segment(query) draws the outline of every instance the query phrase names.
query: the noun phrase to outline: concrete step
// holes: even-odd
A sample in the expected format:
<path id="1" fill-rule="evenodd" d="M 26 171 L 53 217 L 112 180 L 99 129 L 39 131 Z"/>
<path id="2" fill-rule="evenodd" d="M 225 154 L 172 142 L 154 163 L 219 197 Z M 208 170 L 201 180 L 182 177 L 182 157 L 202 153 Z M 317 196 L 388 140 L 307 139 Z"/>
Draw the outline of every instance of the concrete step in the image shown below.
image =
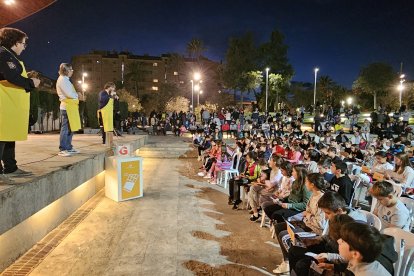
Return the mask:
<path id="1" fill-rule="evenodd" d="M 145 151 L 186 151 L 191 150 L 191 148 L 187 148 L 171 147 L 143 147 L 139 149 Z"/>
<path id="2" fill-rule="evenodd" d="M 190 145 L 187 143 L 181 142 L 183 143 L 148 143 L 144 146 L 147 148 L 190 148 Z"/>
<path id="3" fill-rule="evenodd" d="M 140 151 L 137 155 L 146 158 L 160 158 L 175 159 L 181 157 L 187 157 L 185 153 L 180 153 L 172 152 L 174 153 L 168 152 L 142 152 Z"/>

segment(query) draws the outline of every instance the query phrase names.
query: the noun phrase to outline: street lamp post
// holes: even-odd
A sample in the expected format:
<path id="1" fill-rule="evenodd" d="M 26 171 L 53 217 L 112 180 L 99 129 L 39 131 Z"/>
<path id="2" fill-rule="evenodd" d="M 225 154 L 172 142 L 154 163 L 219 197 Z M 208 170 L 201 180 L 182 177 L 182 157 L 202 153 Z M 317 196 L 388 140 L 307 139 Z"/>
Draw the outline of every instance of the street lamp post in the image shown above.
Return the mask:
<path id="1" fill-rule="evenodd" d="M 194 114 L 194 89 L 195 91 L 194 81 L 200 81 L 201 83 L 201 77 L 200 73 L 196 72 L 193 75 L 193 79 L 190 80 L 192 85 L 192 94 L 191 109 Z M 199 86 L 197 84 L 197 86 L 199 90 Z"/>
<path id="2" fill-rule="evenodd" d="M 315 78 L 314 81 L 314 114 L 316 110 L 316 89 L 317 77 L 317 73 L 319 70 L 319 68 L 315 68 L 314 71 Z"/>
<path id="3" fill-rule="evenodd" d="M 266 98 L 265 105 L 266 115 L 268 112 L 268 78 L 269 68 L 266 68 Z"/>
<path id="4" fill-rule="evenodd" d="M 194 90 L 197 94 L 197 108 L 199 105 L 199 96 L 200 86 L 201 85 L 197 84 L 195 85 L 194 86 Z"/>
<path id="5" fill-rule="evenodd" d="M 192 89 L 192 93 L 191 108 L 192 113 L 194 110 L 193 111 L 194 107 L 194 82 L 193 80 L 189 80 L 191 81 Z"/>
<path id="6" fill-rule="evenodd" d="M 403 84 L 405 81 L 405 74 L 401 74 L 400 77 L 400 83 L 398 87 L 399 93 L 399 105 L 400 109 L 402 105 L 402 91 L 404 90 L 404 86 Z"/>

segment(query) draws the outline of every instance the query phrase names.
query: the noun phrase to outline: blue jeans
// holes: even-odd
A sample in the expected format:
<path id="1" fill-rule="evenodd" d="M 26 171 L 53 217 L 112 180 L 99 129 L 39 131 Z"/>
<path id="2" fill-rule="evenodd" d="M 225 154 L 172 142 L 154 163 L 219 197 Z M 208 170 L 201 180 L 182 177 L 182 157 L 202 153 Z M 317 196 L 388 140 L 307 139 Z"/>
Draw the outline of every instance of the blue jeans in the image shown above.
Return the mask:
<path id="1" fill-rule="evenodd" d="M 71 132 L 68 118 L 66 110 L 60 110 L 61 114 L 61 121 L 60 140 L 60 144 L 59 149 L 62 151 L 66 150 L 70 150 L 74 147 L 71 145 L 72 141 L 73 133 Z"/>

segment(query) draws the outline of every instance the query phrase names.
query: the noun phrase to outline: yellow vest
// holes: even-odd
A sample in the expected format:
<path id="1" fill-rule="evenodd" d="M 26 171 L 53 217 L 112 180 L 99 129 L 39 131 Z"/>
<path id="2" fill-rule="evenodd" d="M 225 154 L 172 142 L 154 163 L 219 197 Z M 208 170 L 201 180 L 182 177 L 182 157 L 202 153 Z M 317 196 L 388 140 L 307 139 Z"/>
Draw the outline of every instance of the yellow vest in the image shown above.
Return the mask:
<path id="1" fill-rule="evenodd" d="M 101 109 L 100 110 L 102 118 L 104 129 L 105 132 L 109 132 L 113 131 L 113 110 L 114 102 L 112 98 L 110 98 L 106 106 Z"/>
<path id="2" fill-rule="evenodd" d="M 29 125 L 30 93 L 28 93 L 21 87 L 15 85 L 5 80 L 1 80 L 0 83 L 0 141 L 20 141 L 27 140 L 28 129 Z M 22 76 L 27 78 L 27 73 L 23 62 L 19 61 L 23 69 Z"/>
<path id="3" fill-rule="evenodd" d="M 79 100 L 77 99 L 63 99 L 65 100 L 61 100 L 66 103 L 66 109 L 69 121 L 70 130 L 73 132 L 78 130 L 81 129 L 81 124 L 79 110 L 78 106 L 79 104 Z"/>

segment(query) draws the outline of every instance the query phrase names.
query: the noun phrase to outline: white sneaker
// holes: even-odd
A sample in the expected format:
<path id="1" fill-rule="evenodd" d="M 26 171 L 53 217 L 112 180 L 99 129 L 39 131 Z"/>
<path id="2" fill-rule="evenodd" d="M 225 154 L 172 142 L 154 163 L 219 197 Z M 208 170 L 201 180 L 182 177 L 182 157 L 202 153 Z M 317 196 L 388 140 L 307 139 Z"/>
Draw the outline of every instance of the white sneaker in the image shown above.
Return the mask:
<path id="1" fill-rule="evenodd" d="M 14 181 L 6 176 L 2 174 L 0 174 L 0 185 L 9 185 L 14 183 Z"/>
<path id="2" fill-rule="evenodd" d="M 204 176 L 206 174 L 204 172 L 200 172 L 199 171 L 198 176 Z"/>
<path id="3" fill-rule="evenodd" d="M 71 154 L 76 154 L 80 153 L 80 151 L 74 148 L 71 149 L 66 151 L 69 152 Z"/>
<path id="4" fill-rule="evenodd" d="M 283 261 L 277 268 L 273 270 L 273 273 L 278 274 L 282 274 L 289 273 L 290 269 L 289 262 L 287 261 Z"/>
<path id="5" fill-rule="evenodd" d="M 69 151 L 65 150 L 64 151 L 60 151 L 58 154 L 59 156 L 66 157 L 70 157 L 72 155 Z"/>

